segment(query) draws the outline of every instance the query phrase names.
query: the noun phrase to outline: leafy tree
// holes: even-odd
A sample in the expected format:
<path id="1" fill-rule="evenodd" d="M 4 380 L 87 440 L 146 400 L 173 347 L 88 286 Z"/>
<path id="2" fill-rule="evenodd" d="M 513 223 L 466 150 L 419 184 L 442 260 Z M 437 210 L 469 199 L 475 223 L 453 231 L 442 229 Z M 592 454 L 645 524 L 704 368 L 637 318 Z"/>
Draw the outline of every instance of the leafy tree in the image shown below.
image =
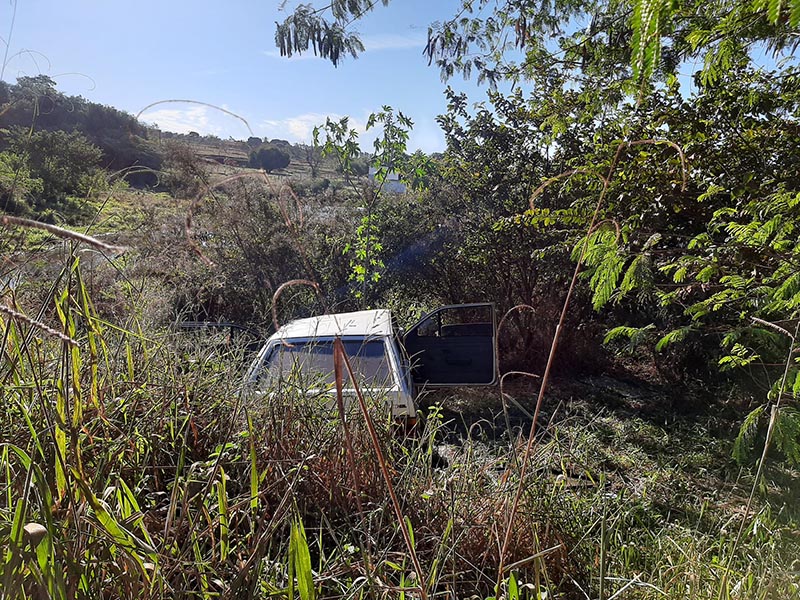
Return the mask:
<path id="1" fill-rule="evenodd" d="M 271 145 L 263 145 L 257 150 L 250 153 L 249 163 L 250 167 L 263 169 L 269 173 L 275 170 L 286 168 L 290 163 L 291 159 L 290 155 L 286 152 L 279 148 Z"/>
<path id="2" fill-rule="evenodd" d="M 359 186 L 354 179 L 359 173 L 359 162 L 362 152 L 357 140 L 358 133 L 349 127 L 349 119 L 345 116 L 338 122 L 327 119 L 325 125 L 314 128 L 314 145 L 321 148 L 322 156 L 333 156 L 337 160 L 339 168 L 351 186 L 355 196 L 359 198 L 364 214 L 357 228 L 354 242 L 345 248 L 345 253 L 351 254 L 351 280 L 358 286 L 354 291 L 355 297 L 368 304 L 375 290 L 375 284 L 379 282 L 385 265 L 381 257 L 383 246 L 375 219 L 375 210 L 384 194 L 384 187 L 390 173 L 397 172 L 405 179 L 410 164 L 406 149 L 409 132 L 413 125 L 412 121 L 402 113 L 384 105 L 381 111 L 370 115 L 367 122 L 367 129 L 381 127 L 382 132 L 375 140 L 368 166 L 375 168 L 374 185 Z M 325 137 L 324 145 L 319 143 L 322 133 Z M 415 168 L 423 169 L 418 163 Z"/>
<path id="3" fill-rule="evenodd" d="M 319 175 L 319 171 L 323 158 L 321 150 L 317 145 L 305 145 L 305 144 L 300 147 L 304 159 L 311 171 L 311 175 L 312 179 L 316 179 Z"/>
<path id="4" fill-rule="evenodd" d="M 490 95 L 491 108 L 466 109 L 466 98 L 450 95 L 448 113 L 440 119 L 448 140 L 440 198 L 461 201 L 461 229 L 442 237 L 447 257 L 460 271 L 491 280 L 490 265 L 502 264 L 532 243 L 542 243 L 530 251 L 531 272 L 545 273 L 551 287 L 567 269 L 552 258 L 572 247 L 572 260 L 583 262 L 583 280 L 592 306 L 613 328 L 607 340 L 649 341 L 657 358 L 682 343 L 683 363 L 675 368 L 678 375 L 699 368 L 708 379 L 707 361 L 763 374 L 773 408 L 758 407 L 744 425 L 743 439 L 774 413 L 777 445 L 787 458 L 797 461 L 799 421 L 794 405 L 800 395 L 800 361 L 793 352 L 797 336 L 790 327 L 800 318 L 797 249 L 799 183 L 797 179 L 800 74 L 793 64 L 779 61 L 773 73 L 760 72 L 751 66 L 754 49 L 791 54 L 800 40 L 800 2 L 663 0 L 581 1 L 463 0 L 454 18 L 430 26 L 425 54 L 446 79 L 459 74 L 490 83 L 525 81 L 528 94 Z M 687 97 L 679 91 L 678 70 L 689 61 L 703 65 L 695 77 L 696 95 Z M 293 40 L 299 40 L 316 25 L 314 8 L 305 6 L 304 19 L 293 21 Z M 360 16 L 358 6 L 335 2 L 346 25 Z M 341 135 L 336 145 L 350 163 L 354 158 Z M 596 206 L 598 226 L 586 233 Z"/>
<path id="5" fill-rule="evenodd" d="M 168 140 L 165 145 L 164 174 L 163 181 L 174 196 L 179 197 L 194 198 L 208 187 L 211 181 L 211 177 L 205 164 L 192 149 L 189 144 L 183 143 L 173 140 Z"/>
<path id="6" fill-rule="evenodd" d="M 36 76 L 25 76 L 19 77 L 14 91 L 13 96 L 20 98 L 36 99 L 51 96 L 58 94 L 56 90 L 56 82 L 51 78 L 45 75 L 38 75 Z"/>
<path id="7" fill-rule="evenodd" d="M 97 182 L 93 177 L 98 171 L 103 152 L 79 132 L 68 133 L 63 131 L 37 131 L 31 132 L 18 128 L 6 132 L 5 137 L 11 153 L 19 157 L 32 178 L 40 180 L 43 199 L 47 202 L 63 200 L 69 194 L 85 195 Z"/>
<path id="8" fill-rule="evenodd" d="M 156 146 L 147 141 L 147 130 L 131 115 L 109 107 L 90 102 L 78 96 L 66 96 L 57 91 L 53 80 L 45 76 L 19 77 L 16 85 L 3 84 L 4 88 L 0 89 L 0 100 L 3 126 L 9 129 L 18 127 L 50 132 L 61 131 L 70 133 L 78 132 L 103 151 L 102 163 L 108 170 L 124 173 L 133 170 L 126 178 L 134 184 L 154 184 L 158 178 L 152 173 L 161 167 L 161 157 Z M 0 140 L 0 150 L 8 148 L 8 140 Z M 149 173 L 142 172 L 149 169 Z"/>
<path id="9" fill-rule="evenodd" d="M 24 213 L 29 205 L 33 203 L 36 198 L 40 197 L 43 191 L 43 181 L 31 175 L 30 171 L 22 157 L 10 152 L 0 152 L 0 202 L 4 211 L 12 213 Z"/>
<path id="10" fill-rule="evenodd" d="M 327 118 L 325 124 L 314 128 L 313 133 L 313 144 L 315 148 L 319 148 L 322 156 L 331 156 L 336 160 L 338 169 L 345 175 L 346 182 L 351 183 L 349 178 L 353 171 L 353 161 L 361 155 L 361 148 L 357 141 L 358 135 L 357 131 L 349 127 L 349 117 L 343 117 L 337 122 Z M 325 133 L 325 141 L 321 144 L 320 139 L 321 133 Z"/>
<path id="11" fill-rule="evenodd" d="M 530 79 L 541 73 L 570 71 L 578 78 L 602 75 L 608 80 L 626 80 L 631 76 L 644 85 L 654 75 L 661 78 L 674 73 L 681 63 L 689 59 L 704 62 L 703 77 L 711 81 L 759 43 L 773 52 L 792 51 L 797 47 L 800 10 L 798 0 L 711 2 L 695 0 L 608 0 L 604 2 L 564 0 L 543 3 L 536 0 L 503 0 L 492 4 L 482 0 L 462 0 L 454 18 L 430 25 L 425 51 L 429 64 L 436 63 L 445 81 L 457 73 L 493 84 L 505 79 Z M 275 38 L 282 56 L 312 50 L 335 65 L 346 55 L 355 56 L 364 49 L 358 36 L 348 28 L 378 3 L 367 0 L 352 1 L 336 0 L 323 8 L 303 3 L 281 24 L 277 24 Z M 334 20 L 329 21 L 323 16 L 329 9 Z"/>
<path id="12" fill-rule="evenodd" d="M 782 399 L 796 402 L 800 395 L 800 363 L 795 356 L 785 364 L 795 334 L 785 328 L 800 319 L 800 286 L 797 257 L 800 253 L 796 233 L 800 227 L 800 144 L 795 133 L 800 104 L 799 70 L 786 68 L 780 77 L 741 65 L 700 88 L 700 94 L 688 100 L 677 94 L 655 93 L 647 119 L 668 129 L 688 155 L 694 176 L 684 191 L 673 187 L 648 188 L 636 172 L 654 172 L 646 163 L 659 156 L 659 151 L 645 151 L 620 172 L 614 186 L 624 194 L 625 202 L 609 205 L 605 214 L 618 222 L 620 235 L 598 232 L 590 238 L 587 275 L 596 307 L 626 303 L 634 296 L 662 309 L 660 318 L 655 310 L 638 327 L 620 326 L 611 331 L 608 339 L 625 339 L 653 343 L 658 354 L 674 346 L 711 341 L 705 352 L 724 372 L 739 368 L 770 391 L 768 398 L 776 407 Z M 781 409 L 784 433 L 798 427 L 791 406 Z M 788 438 L 777 436 L 778 446 L 791 461 L 797 454 Z M 763 424 L 769 413 L 762 405 L 755 409 Z M 752 436 L 753 418 L 741 433 Z M 712 351 L 714 344 L 722 351 L 718 354 Z M 745 454 L 739 444 L 739 458 Z"/>
<path id="13" fill-rule="evenodd" d="M 146 139 L 147 131 L 130 115 L 116 109 L 92 103 L 86 103 L 83 120 L 77 127 L 91 141 L 102 149 L 106 168 L 115 171 L 132 170 L 133 172 L 127 176 L 127 180 L 136 185 L 155 185 L 158 179 L 154 173 L 162 167 L 162 156 L 160 150 Z"/>

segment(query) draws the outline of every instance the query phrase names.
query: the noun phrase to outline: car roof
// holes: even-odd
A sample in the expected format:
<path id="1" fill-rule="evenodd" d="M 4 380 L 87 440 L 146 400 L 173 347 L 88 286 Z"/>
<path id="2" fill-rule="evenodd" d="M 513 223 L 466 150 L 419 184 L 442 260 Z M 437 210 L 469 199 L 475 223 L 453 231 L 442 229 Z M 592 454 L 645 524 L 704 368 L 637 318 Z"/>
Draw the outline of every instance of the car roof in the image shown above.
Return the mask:
<path id="1" fill-rule="evenodd" d="M 270 339 L 310 338 L 321 337 L 354 336 L 389 336 L 393 333 L 390 310 L 384 309 L 378 309 L 344 313 L 330 314 L 292 321 L 281 327 Z"/>

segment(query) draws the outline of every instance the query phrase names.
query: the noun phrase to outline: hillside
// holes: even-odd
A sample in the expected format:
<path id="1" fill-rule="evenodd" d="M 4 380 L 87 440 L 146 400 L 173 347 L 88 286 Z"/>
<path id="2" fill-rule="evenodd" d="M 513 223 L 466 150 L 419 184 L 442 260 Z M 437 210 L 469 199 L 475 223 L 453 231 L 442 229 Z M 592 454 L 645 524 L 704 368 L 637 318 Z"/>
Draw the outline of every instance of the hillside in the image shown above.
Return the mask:
<path id="1" fill-rule="evenodd" d="M 255 166 L 250 155 L 261 148 L 274 148 L 289 158 L 288 168 L 279 169 L 282 175 L 301 178 L 313 175 L 329 179 L 342 179 L 334 159 L 321 157 L 320 150 L 276 139 L 271 141 L 252 138 L 248 141 L 222 140 L 214 136 L 201 136 L 196 133 L 177 134 L 148 127 L 127 113 L 75 96 L 68 96 L 59 92 L 54 81 L 46 76 L 20 77 L 16 84 L 0 83 L 0 175 L 0 199 L 6 211 L 17 214 L 30 214 L 52 222 L 54 210 L 72 220 L 76 200 L 117 180 L 137 188 L 166 191 L 164 180 L 170 177 L 163 161 L 176 153 L 176 145 L 182 146 L 201 162 L 240 168 Z M 214 172 L 231 174 L 230 169 L 210 169 Z"/>

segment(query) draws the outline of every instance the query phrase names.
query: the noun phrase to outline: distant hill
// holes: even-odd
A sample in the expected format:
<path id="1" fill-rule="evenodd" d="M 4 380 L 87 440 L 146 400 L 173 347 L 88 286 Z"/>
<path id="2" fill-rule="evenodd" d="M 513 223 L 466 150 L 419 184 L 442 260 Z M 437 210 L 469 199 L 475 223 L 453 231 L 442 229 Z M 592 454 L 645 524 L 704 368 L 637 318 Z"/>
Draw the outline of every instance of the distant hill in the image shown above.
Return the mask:
<path id="1" fill-rule="evenodd" d="M 307 144 L 298 143 L 294 144 L 282 139 L 269 139 L 252 136 L 247 140 L 222 139 L 213 135 L 200 135 L 194 132 L 180 134 L 150 129 L 149 139 L 164 141 L 175 141 L 188 145 L 199 158 L 234 167 L 252 167 L 251 154 L 264 146 L 273 146 L 287 153 L 290 158 L 289 166 L 277 172 L 293 176 L 316 176 L 332 178 L 341 176 L 337 173 L 337 164 L 334 158 L 322 157 L 319 149 Z"/>
<path id="2" fill-rule="evenodd" d="M 263 168 L 277 175 L 334 181 L 342 179 L 335 157 L 322 157 L 320 149 L 306 144 L 294 144 L 282 139 L 264 139 L 252 136 L 246 140 L 223 139 L 194 132 L 182 134 L 165 131 L 144 124 L 126 112 L 58 91 L 54 80 L 44 75 L 18 78 L 15 84 L 0 81 L 0 211 L 48 220 L 77 218 L 84 200 L 106 186 L 111 174 L 122 176 L 132 187 L 176 191 L 170 183 L 175 177 L 175 156 L 187 166 L 195 159 L 219 167 L 207 172 L 219 175 L 230 175 L 232 169 Z M 356 160 L 356 169 L 368 170 L 368 161 L 366 155 Z M 257 157 L 275 156 L 279 158 L 266 163 Z M 189 168 L 182 176 L 195 177 Z"/>
<path id="3" fill-rule="evenodd" d="M 67 96 L 56 90 L 56 82 L 44 75 L 30 77 L 20 77 L 15 85 L 0 81 L 0 151 L 6 150 L 11 142 L 11 134 L 16 127 L 28 130 L 78 132 L 102 151 L 101 167 L 112 172 L 135 167 L 157 170 L 161 167 L 162 156 L 155 144 L 150 141 L 148 129 L 129 114 L 111 107 L 91 102 L 79 96 Z M 134 185 L 154 184 L 157 179 L 152 173 L 141 172 L 131 175 L 128 179 Z"/>

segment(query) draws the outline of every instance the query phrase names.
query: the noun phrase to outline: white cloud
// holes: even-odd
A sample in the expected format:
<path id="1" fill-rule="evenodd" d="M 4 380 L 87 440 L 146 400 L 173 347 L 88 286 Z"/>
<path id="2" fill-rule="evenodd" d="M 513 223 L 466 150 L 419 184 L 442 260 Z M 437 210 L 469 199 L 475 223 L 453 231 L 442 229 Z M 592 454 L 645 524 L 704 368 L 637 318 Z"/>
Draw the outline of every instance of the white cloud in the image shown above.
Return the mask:
<path id="1" fill-rule="evenodd" d="M 364 36 L 360 39 L 364 45 L 366 51 L 401 50 L 407 49 L 422 48 L 426 47 L 427 39 L 420 35 L 379 34 L 371 36 Z"/>
<path id="2" fill-rule="evenodd" d="M 408 145 L 408 150 L 412 152 L 418 149 L 426 153 L 443 152 L 446 146 L 446 142 L 442 130 L 433 119 L 416 122 L 414 127 L 410 134 Z"/>
<path id="3" fill-rule="evenodd" d="M 279 138 L 294 142 L 312 143 L 314 127 L 323 125 L 327 118 L 336 121 L 341 119 L 343 115 L 318 113 L 306 113 L 277 120 L 264 120 L 258 128 L 260 134 L 264 137 L 270 139 Z M 362 137 L 366 128 L 366 119 L 361 119 L 350 117 L 349 126 L 356 129 Z"/>
<path id="4" fill-rule="evenodd" d="M 156 124 L 162 131 L 169 131 L 177 133 L 186 133 L 194 131 L 204 135 L 211 134 L 224 138 L 231 136 L 238 139 L 250 134 L 250 124 L 241 116 L 226 104 L 219 106 L 200 104 L 189 104 L 193 101 L 166 101 L 170 103 L 168 107 L 147 110 L 140 115 L 140 121 Z M 180 106 L 182 102 L 188 103 L 188 107 L 184 108 Z"/>
<path id="5" fill-rule="evenodd" d="M 226 138 L 230 135 L 237 139 L 243 139 L 250 135 L 244 126 L 236 119 L 207 106 L 190 106 L 186 108 L 170 107 L 146 111 L 141 117 L 143 121 L 157 124 L 161 130 L 179 133 L 197 132 L 202 135 L 211 134 Z M 274 139 L 284 139 L 293 143 L 303 143 L 310 144 L 313 140 L 313 128 L 324 124 L 327 118 L 337 122 L 344 116 L 336 113 L 309 112 L 280 119 L 267 119 L 256 125 L 254 134 L 267 140 Z M 416 121 L 410 136 L 408 147 L 410 151 L 420 149 L 426 152 L 442 151 L 445 145 L 442 132 L 433 120 Z M 355 129 L 359 135 L 357 140 L 363 151 L 371 152 L 376 135 L 380 135 L 381 127 L 366 131 L 366 124 L 368 116 L 365 112 L 361 117 L 349 116 L 349 127 Z M 221 107 L 229 111 L 227 106 Z"/>
<path id="6" fill-rule="evenodd" d="M 310 112 L 281 119 L 273 119 L 262 121 L 257 127 L 256 134 L 265 139 L 284 139 L 293 143 L 312 143 L 314 127 L 323 125 L 328 117 L 333 121 L 340 121 L 342 114 Z M 418 149 L 428 153 L 444 151 L 445 145 L 444 135 L 434 119 L 424 119 L 416 122 L 410 134 L 408 149 L 412 152 Z M 355 129 L 359 133 L 358 142 L 362 150 L 366 152 L 372 152 L 374 139 L 381 133 L 381 127 L 377 127 L 367 131 L 366 126 L 368 116 L 366 112 L 360 117 L 349 116 L 349 127 Z"/>
<path id="7" fill-rule="evenodd" d="M 205 106 L 193 106 L 189 108 L 163 108 L 146 112 L 139 118 L 149 123 L 155 123 L 161 130 L 179 133 L 187 133 L 191 131 L 195 131 L 201 134 L 213 134 L 218 135 L 222 132 L 222 128 L 212 121 L 210 114 L 212 109 Z"/>

